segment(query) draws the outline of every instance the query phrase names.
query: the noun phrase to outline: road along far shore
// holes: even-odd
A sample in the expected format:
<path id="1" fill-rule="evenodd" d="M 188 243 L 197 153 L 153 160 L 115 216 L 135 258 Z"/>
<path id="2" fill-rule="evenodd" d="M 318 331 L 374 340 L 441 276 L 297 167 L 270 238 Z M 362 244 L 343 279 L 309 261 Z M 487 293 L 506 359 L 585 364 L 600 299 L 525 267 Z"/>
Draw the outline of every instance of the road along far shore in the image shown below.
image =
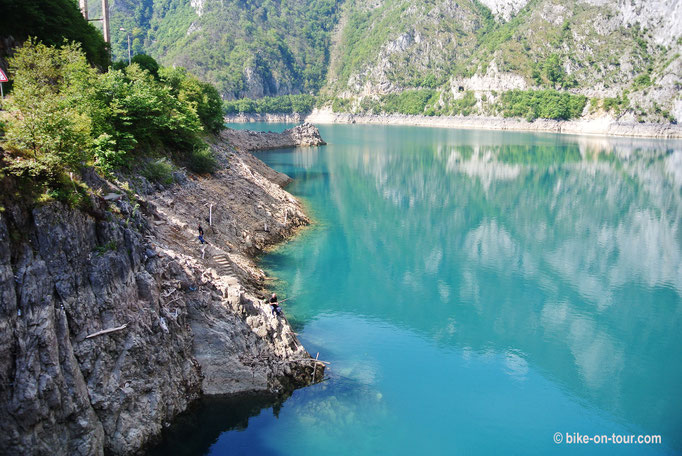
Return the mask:
<path id="1" fill-rule="evenodd" d="M 663 124 L 628 122 L 619 121 L 609 116 L 567 121 L 546 119 L 537 119 L 532 122 L 515 118 L 464 116 L 430 116 L 395 114 L 367 115 L 333 112 L 328 109 L 316 109 L 307 115 L 295 114 L 252 114 L 248 113 L 226 116 L 225 121 L 231 123 L 268 122 L 273 123 L 304 121 L 313 124 L 353 124 L 419 126 L 424 127 L 510 131 L 546 132 L 581 135 L 616 136 L 671 139 L 682 138 L 682 126 L 675 124 Z"/>

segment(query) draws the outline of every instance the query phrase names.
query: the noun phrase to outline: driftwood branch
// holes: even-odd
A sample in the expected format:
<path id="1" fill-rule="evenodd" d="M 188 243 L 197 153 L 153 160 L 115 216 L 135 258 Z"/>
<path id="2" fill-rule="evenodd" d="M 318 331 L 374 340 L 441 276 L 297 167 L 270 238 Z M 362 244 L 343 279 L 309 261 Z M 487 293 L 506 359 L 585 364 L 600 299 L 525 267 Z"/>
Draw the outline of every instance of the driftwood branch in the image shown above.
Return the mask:
<path id="1" fill-rule="evenodd" d="M 317 368 L 317 363 L 319 356 L 319 352 L 318 352 L 315 359 L 315 363 L 313 365 L 313 371 L 312 382 L 314 385 L 315 381 L 315 376 Z"/>
<path id="2" fill-rule="evenodd" d="M 307 362 L 320 363 L 326 365 L 331 365 L 331 362 L 325 361 L 310 357 L 312 358 L 307 358 L 291 359 L 283 361 L 280 363 L 285 364 L 297 362 Z M 318 355 L 319 357 L 319 352 Z"/>
<path id="3" fill-rule="evenodd" d="M 96 337 L 102 335 L 122 330 L 126 328 L 128 324 L 124 324 L 124 325 L 117 327 L 107 329 L 96 332 L 85 337 L 85 339 L 88 339 Z"/>

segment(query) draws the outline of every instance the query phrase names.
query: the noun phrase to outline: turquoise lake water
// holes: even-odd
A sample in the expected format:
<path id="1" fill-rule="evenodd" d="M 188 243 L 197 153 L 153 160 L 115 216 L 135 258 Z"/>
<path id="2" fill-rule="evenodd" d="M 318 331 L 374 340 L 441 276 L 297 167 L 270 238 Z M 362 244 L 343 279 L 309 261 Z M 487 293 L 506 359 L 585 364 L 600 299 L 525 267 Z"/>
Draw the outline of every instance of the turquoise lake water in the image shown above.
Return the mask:
<path id="1" fill-rule="evenodd" d="M 294 392 L 287 400 L 274 402 L 262 397 L 206 401 L 176 423 L 167 442 L 174 454 L 330 455 L 609 454 L 682 454 L 682 146 L 680 142 L 400 127 L 343 125 L 319 127 L 329 146 L 258 153 L 266 163 L 296 179 L 287 190 L 304 201 L 316 224 L 262 260 L 262 267 L 279 279 L 275 287 L 281 297 L 295 296 L 283 307 L 309 351 L 332 363 L 325 382 Z M 661 434 L 662 445 L 555 444 L 556 432 L 595 435 Z"/>

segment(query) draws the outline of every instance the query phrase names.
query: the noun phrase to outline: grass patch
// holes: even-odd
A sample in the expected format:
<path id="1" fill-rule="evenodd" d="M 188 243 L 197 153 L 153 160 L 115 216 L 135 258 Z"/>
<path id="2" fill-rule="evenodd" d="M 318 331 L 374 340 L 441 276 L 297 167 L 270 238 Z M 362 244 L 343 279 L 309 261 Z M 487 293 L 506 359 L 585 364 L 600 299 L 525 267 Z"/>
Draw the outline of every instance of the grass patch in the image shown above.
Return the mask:
<path id="1" fill-rule="evenodd" d="M 108 252 L 117 250 L 118 246 L 118 244 L 116 241 L 112 240 L 103 245 L 99 246 L 97 246 L 92 250 L 99 256 L 101 256 Z"/>
<path id="2" fill-rule="evenodd" d="M 203 145 L 195 147 L 189 155 L 188 160 L 188 166 L 191 171 L 200 174 L 213 173 L 218 167 L 217 161 L 210 147 Z"/>
<path id="3" fill-rule="evenodd" d="M 142 175 L 152 182 L 159 183 L 165 185 L 169 185 L 173 183 L 173 173 L 175 169 L 174 165 L 166 158 L 160 158 L 160 159 L 149 161 L 142 170 Z"/>

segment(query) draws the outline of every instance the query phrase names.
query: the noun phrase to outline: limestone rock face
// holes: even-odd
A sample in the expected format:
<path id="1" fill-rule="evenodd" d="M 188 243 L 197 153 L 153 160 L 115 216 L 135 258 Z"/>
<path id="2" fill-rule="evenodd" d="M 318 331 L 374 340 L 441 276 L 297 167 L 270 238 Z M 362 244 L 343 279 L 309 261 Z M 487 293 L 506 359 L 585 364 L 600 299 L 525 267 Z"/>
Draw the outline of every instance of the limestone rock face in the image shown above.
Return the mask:
<path id="1" fill-rule="evenodd" d="M 277 392 L 310 383 L 314 364 L 285 319 L 273 317 L 267 304 L 262 301 L 264 274 L 254 264 L 253 255 L 290 235 L 308 221 L 296 200 L 279 186 L 289 180 L 252 156 L 220 143 L 213 146 L 223 167 L 211 177 L 177 175 L 175 185 L 159 192 L 144 182 L 128 182 L 140 192 L 134 196 L 88 172 L 83 178 L 101 195 L 116 194 L 121 198 L 93 197 L 93 207 L 86 212 L 55 203 L 29 208 L 16 203 L 0 214 L 0 454 L 122 455 L 135 453 L 152 441 L 171 420 L 202 395 L 262 391 Z M 196 223 L 204 224 L 208 245 L 201 245 L 196 237 Z"/>
<path id="2" fill-rule="evenodd" d="M 500 117 L 500 107 L 506 104 L 504 94 L 512 90 L 535 90 L 556 89 L 593 98 L 592 104 L 576 116 L 584 119 L 613 116 L 622 122 L 671 124 L 680 122 L 678 105 L 682 78 L 682 2 L 675 0 L 485 0 L 475 2 L 457 0 L 434 0 L 403 3 L 382 2 L 373 10 L 365 2 L 346 2 L 330 52 L 330 64 L 323 94 L 340 99 L 321 107 L 354 114 L 378 114 L 392 110 L 406 113 L 419 105 L 393 105 L 392 97 L 429 97 L 420 111 L 411 114 Z M 557 60 L 565 80 L 550 82 L 540 68 Z M 602 100 L 626 95 L 628 100 L 617 109 Z M 367 9 L 366 22 L 359 28 L 356 20 L 361 9 Z M 362 58 L 356 58 L 353 46 L 362 45 Z M 352 43 L 343 38 L 348 31 L 355 37 Z M 408 93 L 416 90 L 422 91 L 421 95 Z M 499 33 L 507 35 L 501 42 Z"/>
<path id="3" fill-rule="evenodd" d="M 160 431 L 164 421 L 183 410 L 200 393 L 200 373 L 198 365 L 192 358 L 192 336 L 185 322 L 186 308 L 180 305 L 178 321 L 168 322 L 169 331 L 159 331 L 165 310 L 160 299 L 144 299 L 144 287 L 137 278 L 144 275 L 146 288 L 160 288 L 167 270 L 161 262 L 145 258 L 144 241 L 140 232 L 113 221 L 99 220 L 56 203 L 23 213 L 18 209 L 0 219 L 0 258 L 2 307 L 0 317 L 1 334 L 0 381 L 2 419 L 0 423 L 0 446 L 15 454 L 101 454 L 105 447 L 115 454 L 127 453 L 142 446 L 150 436 Z M 125 330 L 86 340 L 87 334 L 127 324 Z"/>
<path id="4" fill-rule="evenodd" d="M 528 0 L 481 0 L 481 2 L 489 8 L 494 15 L 506 21 L 510 20 L 514 16 L 528 3 Z"/>
<path id="5" fill-rule="evenodd" d="M 672 46 L 682 34 L 682 3 L 676 0 L 584 0 L 584 2 L 598 6 L 605 6 L 610 7 L 619 14 L 616 18 L 619 24 L 638 25 L 651 31 L 655 43 L 666 46 Z"/>

